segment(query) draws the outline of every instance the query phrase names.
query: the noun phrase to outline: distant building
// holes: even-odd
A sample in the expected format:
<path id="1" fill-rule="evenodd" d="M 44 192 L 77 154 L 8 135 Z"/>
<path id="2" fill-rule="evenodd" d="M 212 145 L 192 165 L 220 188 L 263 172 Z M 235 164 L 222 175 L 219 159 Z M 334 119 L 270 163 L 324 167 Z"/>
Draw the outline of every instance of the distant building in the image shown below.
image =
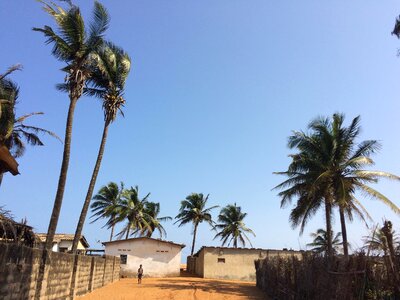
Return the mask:
<path id="1" fill-rule="evenodd" d="M 185 245 L 163 240 L 144 237 L 137 238 L 131 238 L 123 240 L 117 240 L 103 243 L 105 246 L 105 255 L 119 256 L 121 260 L 121 276 L 128 277 L 135 277 L 140 264 L 143 264 L 144 273 L 144 277 L 155 277 L 178 276 L 180 275 L 181 251 L 185 246 Z"/>
<path id="2" fill-rule="evenodd" d="M 187 268 L 188 272 L 193 273 L 201 277 L 206 278 L 227 279 L 231 280 L 252 281 L 256 280 L 255 260 L 262 259 L 267 257 L 278 256 L 284 257 L 291 256 L 296 256 L 301 257 L 302 253 L 303 252 L 290 250 L 276 250 L 253 248 L 241 248 L 219 247 L 202 247 L 193 257 L 189 256 L 187 262 Z"/>
<path id="3" fill-rule="evenodd" d="M 74 237 L 74 234 L 55 234 L 53 241 L 53 244 L 52 251 L 57 252 L 68 252 L 72 250 L 72 246 Z M 79 241 L 78 246 L 77 248 L 78 252 L 85 253 L 86 249 L 90 248 L 89 247 L 89 244 L 83 235 L 82 235 Z M 45 242 L 46 242 L 47 234 L 39 233 L 35 235 L 39 238 L 41 244 L 39 246 L 40 248 L 43 247 Z"/>

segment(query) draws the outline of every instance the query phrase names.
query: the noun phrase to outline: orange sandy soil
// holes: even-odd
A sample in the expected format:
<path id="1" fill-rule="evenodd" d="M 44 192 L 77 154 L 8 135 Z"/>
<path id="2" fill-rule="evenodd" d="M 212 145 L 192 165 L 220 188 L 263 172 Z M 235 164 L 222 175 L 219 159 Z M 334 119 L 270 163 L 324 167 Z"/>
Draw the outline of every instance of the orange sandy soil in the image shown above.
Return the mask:
<path id="1" fill-rule="evenodd" d="M 137 279 L 133 278 L 126 278 L 96 290 L 91 293 L 81 297 L 76 298 L 80 300 L 126 300 L 130 299 L 145 300 L 162 300 L 166 299 L 183 300 L 239 300 L 250 299 L 254 300 L 269 299 L 256 287 L 254 282 L 246 282 L 206 279 L 194 277 L 175 277 L 173 278 L 144 278 L 141 285 L 137 285 Z"/>

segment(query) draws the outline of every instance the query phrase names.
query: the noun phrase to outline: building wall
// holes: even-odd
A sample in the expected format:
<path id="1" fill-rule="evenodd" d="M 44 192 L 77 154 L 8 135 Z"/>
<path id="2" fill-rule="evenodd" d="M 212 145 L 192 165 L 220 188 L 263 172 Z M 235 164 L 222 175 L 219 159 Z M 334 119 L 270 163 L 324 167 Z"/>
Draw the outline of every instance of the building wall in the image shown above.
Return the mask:
<path id="1" fill-rule="evenodd" d="M 83 295 L 97 288 L 108 284 L 119 279 L 119 259 L 112 257 L 93 257 L 63 253 L 51 252 L 49 262 L 45 270 L 42 287 L 40 291 L 40 299 L 48 300 L 53 299 L 68 299 L 71 294 L 76 295 Z M 42 256 L 42 250 L 27 247 L 10 243 L 0 243 L 0 299 L 4 300 L 21 299 L 33 299 L 35 295 L 37 285 L 39 268 Z M 77 271 L 74 278 L 73 274 L 74 264 L 75 262 Z M 75 288 L 71 287 L 73 279 L 75 282 Z"/>
<path id="2" fill-rule="evenodd" d="M 202 250 L 199 254 L 199 255 L 196 260 L 196 268 L 195 266 L 196 273 L 198 276 L 205 277 L 204 274 L 204 266 L 205 252 L 203 251 Z"/>
<path id="3" fill-rule="evenodd" d="M 175 276 L 179 276 L 180 272 L 181 250 L 180 246 L 154 240 L 138 239 L 140 240 L 130 240 L 107 244 L 105 247 L 105 254 L 115 256 L 127 255 L 127 260 L 126 264 L 121 264 L 121 275 L 125 277 L 136 277 L 139 265 L 142 264 L 144 271 L 144 277 L 154 277 Z"/>
<path id="4" fill-rule="evenodd" d="M 301 257 L 301 252 L 293 251 L 266 250 L 262 249 L 249 249 L 219 248 L 207 247 L 202 249 L 196 262 L 196 274 L 205 278 L 212 278 L 236 280 L 249 281 L 256 281 L 255 260 L 273 256 L 287 256 L 298 255 Z"/>
<path id="5" fill-rule="evenodd" d="M 67 240 L 63 240 L 58 243 L 58 249 L 63 248 L 67 248 L 68 251 L 71 251 L 72 249 L 72 247 L 73 241 Z M 84 250 L 86 249 L 82 244 L 80 240 L 77 247 L 78 250 Z"/>

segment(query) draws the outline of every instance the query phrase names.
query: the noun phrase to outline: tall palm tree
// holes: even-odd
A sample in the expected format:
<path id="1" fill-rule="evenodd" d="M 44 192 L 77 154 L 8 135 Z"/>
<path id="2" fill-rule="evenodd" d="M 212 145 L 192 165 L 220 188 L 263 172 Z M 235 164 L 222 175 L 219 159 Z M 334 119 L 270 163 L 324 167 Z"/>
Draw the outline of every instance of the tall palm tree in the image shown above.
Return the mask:
<path id="1" fill-rule="evenodd" d="M 141 236 L 145 236 L 150 238 L 156 230 L 159 232 L 160 238 L 167 235 L 166 231 L 162 225 L 161 222 L 169 221 L 173 219 L 172 218 L 168 216 L 164 217 L 158 217 L 158 216 L 160 212 L 160 203 L 151 202 L 147 202 L 145 205 L 145 218 L 147 218 L 146 222 L 149 224 L 149 228 L 145 227 L 141 231 L 137 230 L 138 231 L 134 233 L 138 234 Z"/>
<path id="2" fill-rule="evenodd" d="M 246 227 L 243 221 L 247 214 L 242 212 L 240 207 L 236 206 L 236 202 L 234 205 L 228 205 L 222 209 L 218 217 L 218 221 L 221 223 L 215 225 L 215 228 L 221 230 L 215 235 L 214 239 L 218 237 L 222 239 L 222 247 L 228 242 L 228 247 L 233 240 L 233 247 L 236 248 L 238 247 L 238 240 L 244 247 L 246 244 L 245 238 L 249 243 L 252 246 L 251 242 L 246 234 L 249 233 L 255 236 L 254 232 L 249 228 Z"/>
<path id="3" fill-rule="evenodd" d="M 101 187 L 97 194 L 93 198 L 92 204 L 90 206 L 93 213 L 92 217 L 96 217 L 91 223 L 103 218 L 107 218 L 108 220 L 104 226 L 111 228 L 110 240 L 111 242 L 114 235 L 114 231 L 115 225 L 114 221 L 117 215 L 117 210 L 122 194 L 124 190 L 124 185 L 122 181 L 119 187 L 117 183 L 111 182 L 106 185 Z"/>
<path id="4" fill-rule="evenodd" d="M 121 108 L 125 104 L 125 99 L 123 98 L 125 83 L 130 70 L 131 61 L 129 56 L 120 48 L 110 43 L 105 43 L 100 49 L 92 54 L 93 60 L 92 71 L 92 75 L 89 81 L 92 87 L 86 89 L 87 94 L 98 96 L 103 100 L 104 120 L 104 128 L 96 162 L 94 167 L 84 203 L 80 215 L 75 234 L 72 248 L 72 252 L 75 253 L 78 245 L 95 185 L 100 168 L 106 143 L 109 125 L 115 120 L 118 112 L 122 113 Z"/>
<path id="5" fill-rule="evenodd" d="M 327 233 L 324 229 L 320 228 L 315 233 L 311 233 L 311 237 L 313 238 L 313 242 L 306 245 L 314 248 L 310 249 L 316 253 L 325 253 L 325 256 L 326 255 L 328 247 L 328 238 Z M 336 236 L 332 231 L 331 236 L 333 237 L 332 241 L 332 245 L 334 253 L 338 253 L 339 247 L 342 243 L 340 239 L 341 238 L 341 234 L 340 232 L 336 233 Z"/>
<path id="6" fill-rule="evenodd" d="M 328 257 L 332 252 L 332 246 L 328 239 L 332 239 L 329 233 L 331 229 L 330 219 L 332 207 L 337 206 L 339 210 L 343 240 L 344 255 L 348 257 L 348 246 L 345 216 L 351 221 L 354 213 L 365 221 L 365 217 L 370 218 L 367 212 L 359 200 L 355 198 L 355 192 L 360 191 L 365 194 L 380 201 L 390 207 L 395 213 L 400 213 L 399 208 L 386 197 L 367 184 L 377 182 L 379 178 L 386 178 L 400 180 L 398 176 L 386 172 L 365 170 L 364 168 L 374 164 L 370 156 L 381 147 L 376 140 L 369 140 L 356 144 L 356 139 L 360 133 L 359 117 L 354 118 L 348 127 L 343 126 L 344 114 L 334 114 L 332 118 L 318 118 L 311 122 L 309 126 L 312 134 L 306 134 L 302 132 L 295 132 L 289 139 L 289 147 L 298 148 L 300 152 L 292 156 L 293 160 L 287 171 L 279 173 L 290 177 L 276 188 L 288 188 L 280 193 L 282 197 L 282 205 L 286 205 L 294 197 L 298 197 L 297 205 L 292 211 L 291 218 L 294 225 L 301 225 L 302 230 L 307 221 L 317 210 L 323 201 L 325 202 L 327 226 L 328 250 Z"/>
<path id="7" fill-rule="evenodd" d="M 42 28 L 33 28 L 34 31 L 42 32 L 47 39 L 46 44 L 53 44 L 52 53 L 58 60 L 67 63 L 63 70 L 67 74 L 65 80 L 68 87 L 69 101 L 70 99 L 65 132 L 63 156 L 58 184 L 51 217 L 49 225 L 45 248 L 50 251 L 57 225 L 62 203 L 68 170 L 69 163 L 73 121 L 74 112 L 77 102 L 82 95 L 86 80 L 90 77 L 90 66 L 92 62 L 91 54 L 99 48 L 103 42 L 102 36 L 108 27 L 109 19 L 106 9 L 98 2 L 94 2 L 93 20 L 89 26 L 89 30 L 86 29 L 84 20 L 78 7 L 73 5 L 69 2 L 69 7 L 65 9 L 53 3 L 49 4 L 41 0 L 44 6 L 44 10 L 55 20 L 57 27 L 57 32 L 47 25 Z"/>
<path id="8" fill-rule="evenodd" d="M 209 208 L 205 208 L 208 200 L 209 195 L 205 196 L 201 193 L 193 193 L 187 196 L 185 200 L 181 201 L 181 206 L 178 215 L 174 218 L 179 219 L 173 224 L 179 223 L 178 227 L 180 227 L 188 223 L 193 223 L 193 239 L 191 251 L 191 256 L 193 256 L 198 225 L 203 222 L 208 223 L 212 228 L 214 223 L 211 214 L 211 210 L 216 208 L 219 206 L 213 206 Z"/>
<path id="9" fill-rule="evenodd" d="M 150 223 L 152 219 L 145 209 L 147 204 L 150 193 L 147 194 L 144 198 L 140 199 L 138 186 L 129 188 L 129 190 L 125 190 L 119 203 L 116 209 L 117 214 L 113 224 L 115 224 L 126 220 L 127 221 L 125 225 L 120 233 L 118 233 L 117 238 L 122 238 L 125 234 L 125 239 L 127 239 L 131 233 L 146 232 L 151 231 Z"/>

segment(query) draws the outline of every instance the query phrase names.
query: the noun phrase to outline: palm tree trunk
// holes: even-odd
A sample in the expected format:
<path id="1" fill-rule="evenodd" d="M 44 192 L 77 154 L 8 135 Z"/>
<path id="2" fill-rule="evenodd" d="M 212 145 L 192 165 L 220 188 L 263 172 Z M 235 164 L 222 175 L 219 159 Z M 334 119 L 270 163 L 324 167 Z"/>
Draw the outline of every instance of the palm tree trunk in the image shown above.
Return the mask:
<path id="1" fill-rule="evenodd" d="M 69 165 L 70 153 L 72 134 L 72 129 L 74 112 L 78 98 L 77 97 L 71 98 L 68 113 L 66 125 L 62 163 L 59 178 L 58 185 L 53 208 L 47 234 L 45 249 L 51 252 L 54 237 L 56 230 L 63 199 L 65 188 L 68 170 Z"/>
<path id="2" fill-rule="evenodd" d="M 130 225 L 129 223 L 129 227 L 128 227 L 125 239 L 128 239 L 130 230 Z"/>
<path id="3" fill-rule="evenodd" d="M 0 186 L 1 186 L 4 174 L 5 173 L 0 173 Z"/>
<path id="4" fill-rule="evenodd" d="M 77 250 L 77 248 L 82 232 L 82 231 L 92 197 L 97 178 L 99 172 L 107 138 L 109 122 L 106 121 L 104 125 L 103 133 L 99 149 L 97 158 L 90 182 L 80 216 L 77 226 L 73 242 L 72 249 L 72 253 L 75 254 Z"/>
<path id="5" fill-rule="evenodd" d="M 114 233 L 114 229 L 115 225 L 112 225 L 111 229 L 110 240 L 108 241 L 112 241 L 112 238 Z"/>
<path id="6" fill-rule="evenodd" d="M 193 235 L 193 239 L 191 251 L 191 256 L 193 256 L 195 244 L 196 237 L 198 224 L 195 224 Z"/>
<path id="7" fill-rule="evenodd" d="M 327 244 L 327 252 L 328 264 L 328 268 L 330 268 L 331 262 L 333 256 L 332 241 L 332 232 L 331 215 L 331 211 L 332 205 L 330 199 L 330 197 L 325 197 L 325 210 L 326 224 Z"/>
<path id="8" fill-rule="evenodd" d="M 39 300 L 40 298 L 41 291 L 44 278 L 45 268 L 48 263 L 49 258 L 49 254 L 51 254 L 55 232 L 57 227 L 58 221 L 63 199 L 69 164 L 71 143 L 72 135 L 72 129 L 75 106 L 79 98 L 78 96 L 76 97 L 71 97 L 68 112 L 65 132 L 64 143 L 63 155 L 57 190 L 55 198 L 52 212 L 47 233 L 46 242 L 42 254 L 38 274 L 36 287 L 35 292 L 35 299 Z"/>
<path id="9" fill-rule="evenodd" d="M 345 259 L 348 259 L 348 246 L 347 235 L 347 231 L 346 227 L 344 211 L 343 207 L 339 207 L 340 218 L 342 235 L 343 246 L 343 250 Z"/>

